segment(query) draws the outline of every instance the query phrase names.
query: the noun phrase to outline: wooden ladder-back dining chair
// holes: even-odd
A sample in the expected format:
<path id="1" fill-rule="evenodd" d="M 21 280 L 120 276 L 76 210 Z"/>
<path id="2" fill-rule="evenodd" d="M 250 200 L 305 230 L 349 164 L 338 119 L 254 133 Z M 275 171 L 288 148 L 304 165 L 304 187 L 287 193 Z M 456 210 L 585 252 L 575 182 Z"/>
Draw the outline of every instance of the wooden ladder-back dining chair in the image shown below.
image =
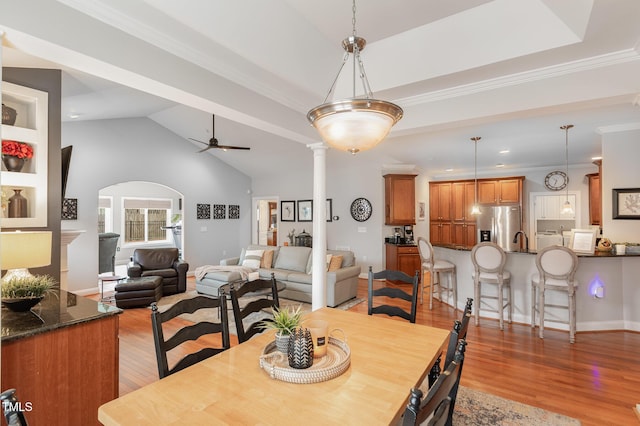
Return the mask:
<path id="1" fill-rule="evenodd" d="M 230 337 L 226 297 L 213 298 L 202 296 L 192 298 L 179 301 L 164 312 L 159 312 L 156 302 L 151 304 L 152 308 L 151 318 L 157 359 L 158 369 L 160 379 L 190 366 L 230 348 Z M 188 313 L 192 314 L 201 309 L 216 308 L 220 311 L 220 322 L 203 321 L 182 328 L 165 341 L 163 330 L 163 324 L 182 314 Z M 206 347 L 196 352 L 188 354 L 176 363 L 171 369 L 168 365 L 167 352 L 188 341 L 194 341 L 203 336 L 220 334 L 221 340 L 221 347 Z M 217 316 L 212 313 L 211 317 L 212 321 Z"/>
<path id="2" fill-rule="evenodd" d="M 575 293 L 579 284 L 575 279 L 578 262 L 577 255 L 571 249 L 561 246 L 548 246 L 539 251 L 536 257 L 536 265 L 539 272 L 532 277 L 531 300 L 531 324 L 534 328 L 536 324 L 536 311 L 539 311 L 539 337 L 543 338 L 545 315 L 545 307 L 560 308 L 567 309 L 569 314 L 569 321 L 560 321 L 569 324 L 569 343 L 575 343 L 576 323 L 576 304 Z M 564 292 L 568 295 L 568 304 L 564 305 L 547 303 L 545 297 L 545 290 Z"/>
<path id="3" fill-rule="evenodd" d="M 429 271 L 430 280 L 429 287 L 429 310 L 433 309 L 433 296 L 437 287 L 440 302 L 443 302 L 443 293 L 451 294 L 453 299 L 453 307 L 457 310 L 457 282 L 456 265 L 448 261 L 435 258 L 432 245 L 424 237 L 419 237 L 417 242 L 419 252 L 421 259 L 421 267 L 420 280 L 423 281 L 425 271 Z M 422 281 L 421 288 L 420 303 L 423 304 L 425 283 Z M 444 286 L 442 280 L 441 274 L 448 274 L 448 285 Z"/>
<path id="4" fill-rule="evenodd" d="M 471 259 L 474 266 L 474 271 L 472 275 L 474 282 L 475 316 L 475 325 L 479 326 L 479 312 L 482 299 L 492 299 L 497 300 L 497 304 L 496 309 L 485 303 L 489 307 L 488 311 L 498 313 L 500 330 L 504 330 L 504 310 L 507 309 L 508 323 L 512 323 L 512 313 L 513 309 L 511 293 L 510 280 L 511 276 L 510 272 L 504 269 L 506 261 L 506 254 L 502 248 L 493 242 L 482 242 L 475 245 L 471 252 Z M 489 284 L 497 285 L 497 296 L 493 296 L 482 294 L 482 283 Z M 507 300 L 505 304 L 504 300 L 504 291 L 506 290 Z"/>
<path id="5" fill-rule="evenodd" d="M 462 338 L 459 342 L 452 361 L 429 389 L 423 400 L 424 392 L 417 388 L 411 389 L 409 400 L 403 416 L 403 425 L 425 425 L 432 426 L 452 425 L 453 409 L 457 395 L 465 354 L 464 356 L 466 342 Z"/>
<path id="6" fill-rule="evenodd" d="M 449 364 L 453 359 L 459 340 L 464 339 L 466 342 L 468 327 L 472 313 L 473 298 L 467 298 L 465 308 L 461 320 L 455 320 L 450 336 L 446 352 L 444 367 L 445 370 Z M 441 352 L 431 369 L 428 378 L 428 384 L 430 388 L 433 385 L 442 371 L 441 364 L 442 353 Z"/>
<path id="7" fill-rule="evenodd" d="M 419 290 L 419 274 L 417 270 L 413 278 L 402 271 L 389 270 L 385 270 L 374 273 L 370 265 L 368 273 L 368 315 L 377 314 L 385 314 L 391 316 L 397 316 L 415 323 L 416 319 L 418 290 Z M 398 306 L 382 303 L 374 305 L 374 298 L 383 297 L 400 299 L 409 302 L 410 306 L 408 310 L 402 308 Z M 389 286 L 389 281 L 403 283 L 411 285 L 411 293 L 406 292 L 398 287 Z M 379 287 L 374 289 L 374 280 L 384 280 L 384 287 Z"/>
<path id="8" fill-rule="evenodd" d="M 260 324 L 264 318 L 261 318 L 245 327 L 243 320 L 251 314 L 260 312 L 266 308 L 279 309 L 279 300 L 276 282 L 273 272 L 270 280 L 258 280 L 246 282 L 230 283 L 230 292 L 235 324 L 239 343 L 243 343 L 255 335 L 264 331 Z M 240 308 L 240 300 L 245 295 L 258 292 L 262 297 L 249 301 L 244 307 Z"/>

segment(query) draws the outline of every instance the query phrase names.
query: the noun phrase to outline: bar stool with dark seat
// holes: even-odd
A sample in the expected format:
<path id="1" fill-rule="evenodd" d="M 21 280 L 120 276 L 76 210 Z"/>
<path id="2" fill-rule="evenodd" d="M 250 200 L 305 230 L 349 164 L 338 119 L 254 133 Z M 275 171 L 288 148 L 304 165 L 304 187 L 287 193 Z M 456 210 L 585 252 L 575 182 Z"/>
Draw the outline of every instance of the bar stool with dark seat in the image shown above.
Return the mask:
<path id="1" fill-rule="evenodd" d="M 531 326 L 535 328 L 536 322 L 535 312 L 539 311 L 539 337 L 543 339 L 545 312 L 545 307 L 562 308 L 567 309 L 569 313 L 569 319 L 565 323 L 569 323 L 569 343 L 575 343 L 576 323 L 576 305 L 575 294 L 578 283 L 575 278 L 578 262 L 577 256 L 573 251 L 566 247 L 556 245 L 546 247 L 539 251 L 536 257 L 536 265 L 539 272 L 532 277 L 531 300 L 532 307 L 531 316 Z M 568 296 L 568 305 L 563 305 L 545 303 L 545 290 L 566 292 Z"/>
<path id="2" fill-rule="evenodd" d="M 483 242 L 475 245 L 471 252 L 471 257 L 474 267 L 474 271 L 472 276 L 474 281 L 474 297 L 476 301 L 475 310 L 475 325 L 479 326 L 479 311 L 482 298 L 489 299 L 497 299 L 497 309 L 489 309 L 489 311 L 499 313 L 500 329 L 504 330 L 504 309 L 508 308 L 508 323 L 512 322 L 512 308 L 510 281 L 511 275 L 509 271 L 504 270 L 506 259 L 506 255 L 503 249 L 493 242 Z M 497 285 L 497 296 L 482 295 L 481 286 L 482 283 Z M 506 289 L 507 303 L 504 303 L 504 292 Z"/>

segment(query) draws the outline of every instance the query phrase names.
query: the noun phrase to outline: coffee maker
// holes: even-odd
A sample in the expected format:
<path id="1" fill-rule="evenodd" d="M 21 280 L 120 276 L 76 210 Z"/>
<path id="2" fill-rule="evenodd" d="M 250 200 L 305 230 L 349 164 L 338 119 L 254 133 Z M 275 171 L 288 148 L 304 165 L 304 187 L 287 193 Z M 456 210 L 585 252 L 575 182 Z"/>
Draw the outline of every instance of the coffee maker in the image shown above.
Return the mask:
<path id="1" fill-rule="evenodd" d="M 414 242 L 413 230 L 413 226 L 411 225 L 404 225 L 404 229 L 405 243 L 408 244 L 413 244 Z"/>

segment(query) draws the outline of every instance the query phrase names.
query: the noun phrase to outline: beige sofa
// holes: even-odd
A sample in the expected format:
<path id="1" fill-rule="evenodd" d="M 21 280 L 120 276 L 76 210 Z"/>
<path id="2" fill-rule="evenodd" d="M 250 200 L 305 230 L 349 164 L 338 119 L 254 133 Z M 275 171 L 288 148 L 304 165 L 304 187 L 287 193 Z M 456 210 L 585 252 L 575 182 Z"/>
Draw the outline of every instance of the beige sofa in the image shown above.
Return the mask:
<path id="1" fill-rule="evenodd" d="M 247 251 L 254 254 L 258 251 L 262 251 L 261 265 L 252 269 L 258 272 L 259 277 L 263 279 L 269 279 L 273 273 L 276 279 L 287 286 L 279 295 L 284 298 L 311 303 L 312 295 L 312 278 L 311 274 L 312 264 L 312 249 L 308 247 L 286 246 L 279 247 L 256 245 L 251 245 L 242 251 L 239 257 L 223 259 L 219 265 L 247 265 L 251 263 Z M 326 287 L 327 305 L 333 307 L 357 296 L 358 278 L 361 268 L 355 264 L 355 257 L 352 251 L 327 250 L 327 255 L 331 255 L 336 270 L 327 271 L 327 283 Z M 217 296 L 219 287 L 230 282 L 242 279 L 240 271 L 228 270 L 208 271 L 203 278 L 196 278 L 196 289 L 198 293 Z M 266 265 L 265 261 L 270 255 L 266 253 L 272 249 L 273 260 Z"/>

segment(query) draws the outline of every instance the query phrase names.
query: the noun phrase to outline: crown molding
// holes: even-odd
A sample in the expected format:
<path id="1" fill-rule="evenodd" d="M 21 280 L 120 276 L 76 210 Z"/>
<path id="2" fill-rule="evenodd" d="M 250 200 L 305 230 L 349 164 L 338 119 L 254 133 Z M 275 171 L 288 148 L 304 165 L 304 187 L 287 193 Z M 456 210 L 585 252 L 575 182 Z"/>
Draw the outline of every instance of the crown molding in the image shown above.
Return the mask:
<path id="1" fill-rule="evenodd" d="M 519 85 L 570 74 L 587 71 L 640 60 L 640 52 L 635 48 L 624 50 L 584 59 L 551 66 L 472 83 L 395 100 L 401 106 L 406 107 L 479 93 Z"/>

